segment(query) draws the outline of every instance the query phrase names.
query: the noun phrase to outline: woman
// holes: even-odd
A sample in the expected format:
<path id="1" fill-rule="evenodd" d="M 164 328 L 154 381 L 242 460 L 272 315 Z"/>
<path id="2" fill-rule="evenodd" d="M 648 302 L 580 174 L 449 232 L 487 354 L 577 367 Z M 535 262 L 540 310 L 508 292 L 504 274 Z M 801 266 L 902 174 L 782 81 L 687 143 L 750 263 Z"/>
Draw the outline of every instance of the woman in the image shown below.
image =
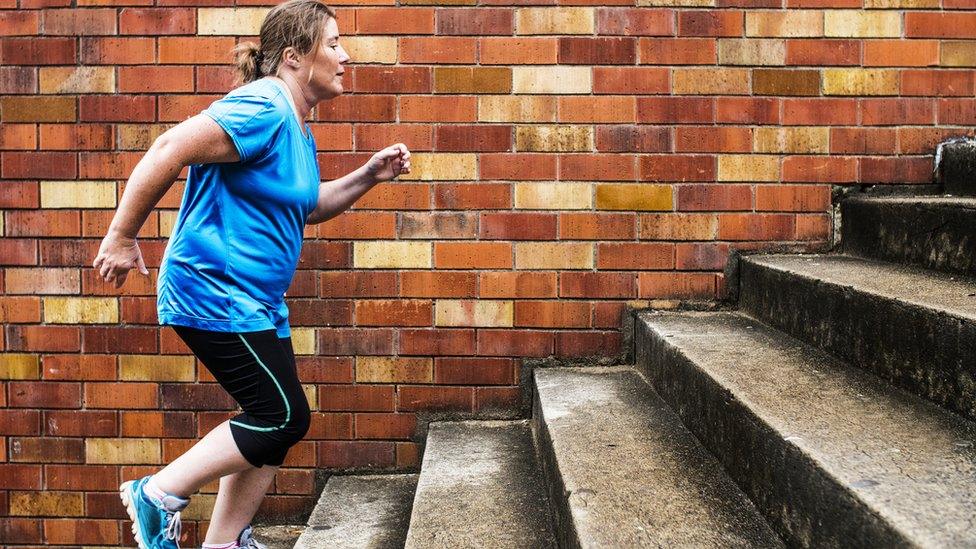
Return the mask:
<path id="1" fill-rule="evenodd" d="M 291 0 L 272 9 L 261 26 L 259 47 L 249 43 L 236 48 L 237 63 L 244 85 L 159 137 L 132 172 L 116 213 L 93 264 L 103 279 L 121 287 L 130 268 L 148 274 L 135 237 L 148 215 L 184 167 L 190 166 L 182 205 L 157 277 L 159 323 L 171 326 L 244 411 L 215 428 L 187 452 L 153 475 L 123 483 L 119 494 L 133 522 L 133 531 L 140 548 L 178 548 L 181 511 L 200 487 L 219 477 L 219 489 L 204 548 L 256 547 L 249 525 L 289 448 L 302 439 L 310 423 L 309 407 L 298 380 L 283 297 L 295 271 L 305 224 L 323 222 L 343 212 L 374 185 L 410 171 L 410 153 L 403 144 L 393 145 L 373 155 L 365 165 L 340 179 L 320 184 L 314 141 L 304 118 L 318 102 L 342 95 L 343 64 L 350 59 L 339 43 L 334 10 L 315 0 Z"/>

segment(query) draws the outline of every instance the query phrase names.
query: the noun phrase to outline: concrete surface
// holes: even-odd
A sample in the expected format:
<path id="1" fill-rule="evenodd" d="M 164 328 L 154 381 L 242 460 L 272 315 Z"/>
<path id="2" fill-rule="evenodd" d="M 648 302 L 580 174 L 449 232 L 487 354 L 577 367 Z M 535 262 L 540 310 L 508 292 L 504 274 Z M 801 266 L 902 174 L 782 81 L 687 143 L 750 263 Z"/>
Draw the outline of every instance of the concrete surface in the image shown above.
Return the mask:
<path id="1" fill-rule="evenodd" d="M 255 539 L 264 544 L 270 549 L 291 549 L 295 547 L 295 543 L 307 526 L 301 525 L 278 525 L 276 526 L 254 526 L 254 533 Z"/>
<path id="2" fill-rule="evenodd" d="M 554 507 L 559 507 L 561 547 L 594 548 L 677 547 L 782 547 L 782 542 L 761 517 L 754 505 L 725 473 L 720 463 L 708 453 L 638 373 L 629 367 L 608 368 L 550 368 L 534 370 L 537 391 L 534 421 L 540 453 L 544 455 Z"/>

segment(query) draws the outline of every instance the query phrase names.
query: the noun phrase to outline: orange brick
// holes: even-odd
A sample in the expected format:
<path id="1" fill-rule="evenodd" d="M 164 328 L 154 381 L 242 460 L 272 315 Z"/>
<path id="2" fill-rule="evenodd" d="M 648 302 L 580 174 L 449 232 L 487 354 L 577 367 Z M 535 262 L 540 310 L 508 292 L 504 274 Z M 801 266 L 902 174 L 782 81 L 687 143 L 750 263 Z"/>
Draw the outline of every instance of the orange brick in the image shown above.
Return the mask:
<path id="1" fill-rule="evenodd" d="M 355 143 L 358 150 L 370 151 L 382 149 L 391 143 L 400 142 L 409 143 L 412 151 L 420 151 L 433 150 L 433 127 L 426 124 L 402 124 L 395 126 L 384 124 L 360 124 L 355 126 Z M 399 133 L 395 129 L 400 129 Z"/>
<path id="2" fill-rule="evenodd" d="M 859 166 L 858 181 L 866 183 L 926 184 L 932 182 L 932 159 L 930 155 L 923 157 L 866 157 L 861 159 Z"/>
<path id="3" fill-rule="evenodd" d="M 633 298 L 636 290 L 634 274 L 628 273 L 597 272 L 565 272 L 560 275 L 559 297 L 566 298 Z M 519 302 L 515 306 L 518 313 Z"/>
<path id="4" fill-rule="evenodd" d="M 31 150 L 37 148 L 36 129 L 36 125 L 32 124 L 4 124 L 0 129 L 0 149 L 7 150 Z"/>
<path id="5" fill-rule="evenodd" d="M 643 156 L 640 160 L 640 180 L 670 182 L 699 181 L 714 181 L 717 175 L 717 157 L 706 155 L 668 155 L 664 156 Z"/>
<path id="6" fill-rule="evenodd" d="M 854 99 L 812 98 L 804 98 L 800 99 L 783 99 L 783 125 L 856 125 L 858 114 L 858 101 Z"/>
<path id="7" fill-rule="evenodd" d="M 523 65 L 542 64 L 551 65 L 557 63 L 558 49 L 558 39 L 546 37 L 523 37 L 487 37 L 479 39 L 480 55 L 480 64 L 485 65 Z"/>
<path id="8" fill-rule="evenodd" d="M 864 44 L 864 66 L 939 66 L 939 42 L 935 40 L 866 40 Z"/>
<path id="9" fill-rule="evenodd" d="M 230 37 L 162 37 L 158 39 L 159 55 L 158 62 L 162 64 L 222 64 L 229 63 L 232 58 L 231 51 L 235 44 L 235 40 Z"/>
<path id="10" fill-rule="evenodd" d="M 936 111 L 934 101 L 930 99 L 902 98 L 892 98 L 888 99 L 864 99 L 859 102 L 863 125 L 927 125 L 934 124 Z"/>
<path id="11" fill-rule="evenodd" d="M 356 35 L 367 35 L 378 34 L 382 35 L 395 34 L 433 34 L 435 29 L 435 13 L 433 8 L 408 8 L 404 7 L 394 8 L 380 7 L 382 8 L 364 8 L 356 11 Z"/>
<path id="12" fill-rule="evenodd" d="M 473 407 L 473 388 L 469 387 L 437 386 L 412 386 L 400 386 L 399 394 L 398 411 L 443 411 L 447 410 L 462 411 L 471 411 Z"/>
<path id="13" fill-rule="evenodd" d="M 511 269 L 513 264 L 512 247 L 511 243 L 477 242 L 435 242 L 434 247 L 434 266 L 439 269 Z"/>
<path id="14" fill-rule="evenodd" d="M 193 92 L 194 77 L 193 68 L 188 66 L 141 66 L 139 67 L 121 67 L 118 70 L 119 77 L 118 92 L 123 93 Z"/>
<path id="15" fill-rule="evenodd" d="M 405 122 L 473 122 L 477 120 L 478 101 L 477 97 L 465 96 L 452 96 L 448 97 L 432 96 L 401 96 L 400 101 L 400 121 Z"/>
<path id="16" fill-rule="evenodd" d="M 976 38 L 976 13 L 942 12 L 905 12 L 905 37 L 910 38 Z"/>
<path id="17" fill-rule="evenodd" d="M 712 98 L 702 97 L 651 97 L 647 98 L 641 97 L 638 101 L 638 121 L 642 123 L 663 123 L 667 124 L 700 123 L 710 123 L 715 121 L 715 102 Z"/>
<path id="18" fill-rule="evenodd" d="M 681 126 L 675 129 L 675 152 L 752 152 L 752 132 L 751 128 L 729 126 L 707 127 L 695 127 Z"/>
<path id="19" fill-rule="evenodd" d="M 368 212 L 348 210 L 318 226 L 318 234 L 319 238 L 340 239 L 394 239 L 396 235 L 396 214 L 388 212 Z"/>
<path id="20" fill-rule="evenodd" d="M 741 10 L 694 10 L 678 12 L 678 36 L 685 36 L 734 37 L 742 36 L 744 29 L 744 16 Z"/>
<path id="21" fill-rule="evenodd" d="M 826 214 L 819 215 L 798 215 L 796 219 L 797 240 L 828 240 L 832 232 L 831 216 Z"/>
<path id="22" fill-rule="evenodd" d="M 159 405 L 158 394 L 158 383 L 138 383 L 126 382 L 124 383 L 86 383 L 85 388 L 85 405 L 89 408 L 149 409 L 155 408 Z"/>
<path id="23" fill-rule="evenodd" d="M 855 40 L 813 39 L 786 40 L 786 65 L 814 66 L 855 66 L 860 63 L 861 53 L 861 41 Z"/>
<path id="24" fill-rule="evenodd" d="M 397 295 L 397 281 L 396 273 L 391 271 L 326 271 L 320 273 L 320 285 L 319 296 L 324 297 L 391 297 Z"/>
<path id="25" fill-rule="evenodd" d="M 80 121 L 105 122 L 154 122 L 156 117 L 156 105 L 155 98 L 151 96 L 91 95 L 79 97 L 79 117 Z M 128 177 L 128 173 L 120 177 L 124 178 Z"/>
<path id="26" fill-rule="evenodd" d="M 79 55 L 82 63 L 90 65 L 113 65 L 150 64 L 156 61 L 155 56 L 155 44 L 152 38 L 135 37 L 131 38 L 113 37 L 81 37 Z"/>
<path id="27" fill-rule="evenodd" d="M 729 257 L 730 246 L 726 243 L 705 242 L 707 243 L 676 243 L 676 257 L 675 268 L 679 270 L 691 270 L 695 271 L 708 270 L 723 270 Z"/>
<path id="28" fill-rule="evenodd" d="M 712 240 L 717 236 L 718 220 L 715 214 L 693 214 L 681 213 L 679 214 L 641 214 L 640 219 L 640 239 L 645 240 Z"/>
<path id="29" fill-rule="evenodd" d="M 899 132 L 894 129 L 884 128 L 832 128 L 830 136 L 830 153 L 835 154 L 889 154 L 896 150 L 896 143 L 898 139 Z"/>
<path id="30" fill-rule="evenodd" d="M 440 209 L 508 209 L 512 207 L 512 193 L 511 184 L 507 183 L 444 183 L 434 186 L 434 207 Z"/>
<path id="31" fill-rule="evenodd" d="M 480 163 L 481 179 L 510 180 L 551 180 L 556 179 L 557 167 L 556 156 L 549 154 L 540 154 L 524 153 L 512 154 L 498 153 L 492 154 L 480 154 Z"/>
<path id="32" fill-rule="evenodd" d="M 355 81 L 354 92 L 362 93 L 433 93 L 433 72 L 431 68 L 427 67 L 403 66 L 399 67 L 387 66 L 357 66 L 355 73 Z"/>
<path id="33" fill-rule="evenodd" d="M 51 150 L 108 150 L 114 147 L 112 126 L 107 124 L 87 124 L 65 125 L 41 124 L 40 129 L 40 145 L 42 149 Z"/>
<path id="34" fill-rule="evenodd" d="M 857 181 L 857 159 L 848 157 L 800 156 L 788 156 L 784 158 L 782 170 L 782 182 L 807 182 L 846 183 Z"/>
<path id="35" fill-rule="evenodd" d="M 355 209 L 365 209 L 424 210 L 430 208 L 430 185 L 423 183 L 415 183 L 398 182 L 394 183 L 382 183 L 374 187 L 364 197 L 357 201 Z"/>
<path id="36" fill-rule="evenodd" d="M 81 35 L 111 35 L 116 34 L 116 10 L 111 8 L 56 9 L 44 11 L 44 20 L 43 25 L 45 35 L 51 35 L 76 36 Z"/>
<path id="37" fill-rule="evenodd" d="M 402 271 L 401 276 L 401 287 L 400 294 L 405 297 L 475 297 L 477 290 L 477 277 L 475 273 L 469 272 L 451 272 L 437 271 L 433 272 L 413 271 Z"/>
<path id="38" fill-rule="evenodd" d="M 636 236 L 636 214 L 630 213 L 612 214 L 590 213 L 561 213 L 560 218 L 560 239 L 579 240 L 633 240 Z"/>
<path id="39" fill-rule="evenodd" d="M 908 96 L 973 96 L 976 85 L 976 74 L 971 70 L 906 70 L 902 72 L 901 94 Z"/>
<path id="40" fill-rule="evenodd" d="M 6 211 L 5 235 L 14 237 L 21 236 L 74 237 L 81 236 L 80 216 L 77 210 L 42 210 Z"/>
<path id="41" fill-rule="evenodd" d="M 332 411 L 393 411 L 394 407 L 395 394 L 393 385 L 318 385 L 318 399 L 321 410 Z"/>
<path id="42" fill-rule="evenodd" d="M 499 213 L 482 213 L 480 217 L 480 239 L 489 240 L 554 240 L 556 236 L 557 215 L 553 214 L 510 212 L 503 212 Z"/>
<path id="43" fill-rule="evenodd" d="M 639 44 L 639 59 L 641 64 L 652 65 L 709 65 L 717 62 L 717 47 L 715 38 L 641 38 Z"/>
<path id="44" fill-rule="evenodd" d="M 76 101 L 73 97 L 44 97 L 40 96 L 20 97 L 0 97 L 0 112 L 2 112 L 2 119 L 4 123 L 28 122 L 75 122 L 77 118 Z"/>
<path id="45" fill-rule="evenodd" d="M 407 414 L 357 413 L 355 417 L 355 437 L 363 439 L 410 439 L 416 429 L 416 414 Z"/>
<path id="46" fill-rule="evenodd" d="M 119 34 L 128 35 L 157 35 L 180 34 L 194 34 L 196 30 L 196 10 L 184 8 L 129 8 L 121 10 L 119 17 Z"/>
<path id="47" fill-rule="evenodd" d="M 638 283 L 640 288 L 639 293 L 641 298 L 673 298 L 710 300 L 716 298 L 717 275 L 709 273 L 670 272 L 672 273 L 640 273 Z"/>
<path id="48" fill-rule="evenodd" d="M 399 39 L 399 63 L 450 64 L 475 64 L 477 59 L 477 40 L 473 38 L 436 36 L 438 37 L 407 37 Z"/>
<path id="49" fill-rule="evenodd" d="M 355 307 L 356 326 L 432 326 L 432 303 L 428 300 L 367 300 L 356 302 Z"/>
<path id="50" fill-rule="evenodd" d="M 550 272 L 485 272 L 480 274 L 480 298 L 536 298 L 557 297 L 557 274 Z"/>
<path id="51" fill-rule="evenodd" d="M 758 95 L 785 95 L 789 96 L 820 95 L 820 71 L 816 70 L 757 69 L 753 73 L 753 79 L 752 88 L 754 93 Z"/>
<path id="52" fill-rule="evenodd" d="M 674 245 L 667 243 L 602 243 L 597 245 L 597 269 L 624 270 L 642 270 L 671 269 L 674 265 Z"/>
<path id="53" fill-rule="evenodd" d="M 554 347 L 553 331 L 536 331 L 524 329 L 496 330 L 483 329 L 478 331 L 478 349 L 477 354 L 481 356 L 534 357 L 544 357 L 552 354 Z"/>
<path id="54" fill-rule="evenodd" d="M 590 180 L 605 181 L 636 181 L 637 167 L 637 155 L 615 155 L 614 162 L 607 162 L 602 159 L 591 154 L 566 154 L 560 155 L 559 170 L 559 179 L 566 181 L 586 181 Z"/>
<path id="55" fill-rule="evenodd" d="M 719 238 L 723 240 L 750 240 L 754 241 L 777 240 L 793 240 L 795 235 L 795 216 L 782 214 L 765 214 L 749 213 L 733 214 L 719 214 Z"/>
<path id="56" fill-rule="evenodd" d="M 590 304 L 585 302 L 569 301 L 515 301 L 515 327 L 582 328 L 590 327 Z"/>
<path id="57" fill-rule="evenodd" d="M 685 211 L 716 211 L 751 210 L 753 198 L 752 185 L 734 185 L 728 184 L 712 185 L 683 185 L 677 186 L 677 209 Z"/>
<path id="58" fill-rule="evenodd" d="M 205 95 L 181 95 L 173 94 L 171 95 L 160 95 L 158 100 L 157 117 L 158 121 L 163 122 L 180 122 L 199 113 L 220 97 Z"/>
<path id="59" fill-rule="evenodd" d="M 797 212 L 826 212 L 830 206 L 830 187 L 822 185 L 759 185 L 756 189 L 756 211 Z"/>

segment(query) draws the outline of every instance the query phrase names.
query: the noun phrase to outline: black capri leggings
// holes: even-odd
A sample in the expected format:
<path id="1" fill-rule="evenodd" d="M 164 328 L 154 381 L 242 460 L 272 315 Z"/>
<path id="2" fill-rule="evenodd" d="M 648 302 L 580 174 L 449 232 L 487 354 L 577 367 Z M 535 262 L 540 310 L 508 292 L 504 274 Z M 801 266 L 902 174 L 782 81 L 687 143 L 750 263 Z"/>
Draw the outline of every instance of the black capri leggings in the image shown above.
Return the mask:
<path id="1" fill-rule="evenodd" d="M 213 375 L 221 386 L 238 402 L 244 412 L 231 419 L 230 428 L 235 442 L 242 455 L 255 467 L 266 465 L 281 466 L 289 449 L 303 438 L 310 426 L 310 409 L 298 378 L 291 338 L 278 338 L 275 330 L 239 333 L 206 331 L 182 326 L 173 326 L 176 332 Z"/>

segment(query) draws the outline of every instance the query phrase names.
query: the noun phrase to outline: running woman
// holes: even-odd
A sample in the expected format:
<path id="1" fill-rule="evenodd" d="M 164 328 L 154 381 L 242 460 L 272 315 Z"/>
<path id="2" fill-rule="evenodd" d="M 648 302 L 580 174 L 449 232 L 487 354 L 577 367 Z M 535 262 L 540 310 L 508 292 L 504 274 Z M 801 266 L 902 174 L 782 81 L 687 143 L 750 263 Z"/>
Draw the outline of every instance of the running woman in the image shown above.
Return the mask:
<path id="1" fill-rule="evenodd" d="M 284 296 L 296 269 L 305 225 L 322 222 L 339 215 L 376 184 L 410 172 L 410 152 L 401 142 L 379 151 L 355 171 L 334 181 L 320 182 L 314 138 L 304 119 L 316 104 L 342 95 L 344 64 L 350 59 L 340 44 L 334 10 L 316 0 L 289 0 L 271 10 L 260 28 L 260 45 L 240 44 L 234 53 L 243 84 L 202 112 L 162 134 L 135 167 L 93 265 L 103 279 L 121 287 L 131 268 L 149 274 L 135 237 L 151 211 L 186 165 L 189 172 L 180 210 L 158 273 L 158 313 L 160 324 L 170 325 L 243 410 L 240 414 L 213 429 L 184 454 L 153 475 L 123 483 L 119 490 L 140 548 L 179 548 L 181 511 L 200 487 L 219 477 L 219 489 L 203 548 L 261 547 L 253 539 L 249 525 L 289 448 L 301 440 L 309 428 L 310 410 L 297 375 Z"/>

